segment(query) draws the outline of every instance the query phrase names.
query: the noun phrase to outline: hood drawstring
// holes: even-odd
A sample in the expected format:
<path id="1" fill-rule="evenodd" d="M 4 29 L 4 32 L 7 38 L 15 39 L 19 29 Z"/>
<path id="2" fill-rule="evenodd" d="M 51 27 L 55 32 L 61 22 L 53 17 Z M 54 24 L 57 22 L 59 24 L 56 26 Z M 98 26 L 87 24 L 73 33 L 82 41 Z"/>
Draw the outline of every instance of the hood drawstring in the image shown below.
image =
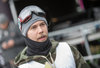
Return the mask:
<path id="1" fill-rule="evenodd" d="M 40 56 L 43 58 L 47 60 L 47 61 L 50 65 L 51 66 L 53 67 L 51 68 L 56 68 L 53 58 L 51 54 L 51 52 L 49 52 L 50 57 L 51 61 L 52 62 L 49 61 L 47 57 L 43 56 Z"/>

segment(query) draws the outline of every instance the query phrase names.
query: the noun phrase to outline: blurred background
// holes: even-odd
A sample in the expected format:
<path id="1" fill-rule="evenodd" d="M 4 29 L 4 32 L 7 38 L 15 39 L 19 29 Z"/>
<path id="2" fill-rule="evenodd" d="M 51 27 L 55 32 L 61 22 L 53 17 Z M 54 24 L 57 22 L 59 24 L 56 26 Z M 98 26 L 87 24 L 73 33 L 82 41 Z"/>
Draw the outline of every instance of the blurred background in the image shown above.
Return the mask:
<path id="1" fill-rule="evenodd" d="M 80 52 L 83 56 L 84 58 L 91 67 L 92 68 L 100 68 L 100 0 L 0 0 L 0 13 L 2 13 L 6 14 L 10 21 L 12 21 L 15 25 L 17 22 L 17 17 L 19 13 L 25 6 L 32 5 L 36 5 L 42 8 L 46 13 L 46 17 L 48 21 L 49 25 L 49 35 L 50 39 L 54 39 L 58 41 L 63 41 L 68 42 L 71 46 L 75 46 Z M 3 52 L 4 51 L 0 52 L 3 53 Z M 13 64 L 12 61 L 11 64 Z M 15 68 L 12 66 L 11 66 L 11 67 Z M 17 55 L 17 52 L 16 53 Z"/>

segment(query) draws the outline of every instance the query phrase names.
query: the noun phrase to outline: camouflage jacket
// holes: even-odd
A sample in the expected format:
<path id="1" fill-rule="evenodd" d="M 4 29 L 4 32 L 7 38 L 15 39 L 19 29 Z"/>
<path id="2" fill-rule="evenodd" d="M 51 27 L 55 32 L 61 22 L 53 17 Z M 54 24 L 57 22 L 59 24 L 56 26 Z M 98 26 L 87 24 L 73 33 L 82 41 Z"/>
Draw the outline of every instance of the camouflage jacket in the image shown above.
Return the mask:
<path id="1" fill-rule="evenodd" d="M 41 63 L 43 64 L 48 60 L 46 60 L 42 57 L 40 56 L 42 55 L 31 56 L 27 56 L 26 53 L 27 46 L 22 52 L 18 54 L 18 55 L 15 59 L 15 64 L 18 66 L 22 64 L 27 63 L 33 60 Z M 72 51 L 72 55 L 73 54 L 76 66 L 76 68 L 91 68 L 89 66 L 83 58 L 83 57 L 75 47 L 71 46 L 70 47 Z M 52 41 L 52 47 L 50 51 L 53 58 L 55 60 L 56 51 L 55 51 L 58 44 L 58 42 L 56 41 Z M 49 58 L 47 59 L 51 61 L 50 58 L 49 54 L 45 57 Z"/>

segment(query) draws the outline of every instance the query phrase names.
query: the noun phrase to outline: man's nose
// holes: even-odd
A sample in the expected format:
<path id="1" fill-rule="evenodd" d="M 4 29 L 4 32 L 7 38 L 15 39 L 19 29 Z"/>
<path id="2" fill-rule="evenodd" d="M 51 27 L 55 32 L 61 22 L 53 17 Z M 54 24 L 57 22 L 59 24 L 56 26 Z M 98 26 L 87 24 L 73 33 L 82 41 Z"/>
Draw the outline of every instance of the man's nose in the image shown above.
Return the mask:
<path id="1" fill-rule="evenodd" d="M 43 29 L 40 27 L 38 27 L 38 31 L 39 33 L 43 33 Z"/>

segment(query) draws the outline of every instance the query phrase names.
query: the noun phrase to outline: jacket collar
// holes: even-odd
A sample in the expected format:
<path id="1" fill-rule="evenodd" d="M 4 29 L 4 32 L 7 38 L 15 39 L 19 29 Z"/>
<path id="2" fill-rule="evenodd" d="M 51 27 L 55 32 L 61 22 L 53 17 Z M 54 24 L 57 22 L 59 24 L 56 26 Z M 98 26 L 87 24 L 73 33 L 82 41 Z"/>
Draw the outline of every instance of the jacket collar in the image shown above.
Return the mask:
<path id="1" fill-rule="evenodd" d="M 28 47 L 25 47 L 22 52 L 19 53 L 15 58 L 14 64 L 15 63 L 18 67 L 20 65 L 28 62 L 36 59 L 44 55 L 41 55 L 29 56 L 26 55 L 26 51 Z M 54 40 L 51 40 L 52 46 L 50 50 L 51 54 L 55 54 L 55 50 L 58 44 L 58 42 Z M 45 56 L 48 57 L 48 56 L 49 55 Z"/>

